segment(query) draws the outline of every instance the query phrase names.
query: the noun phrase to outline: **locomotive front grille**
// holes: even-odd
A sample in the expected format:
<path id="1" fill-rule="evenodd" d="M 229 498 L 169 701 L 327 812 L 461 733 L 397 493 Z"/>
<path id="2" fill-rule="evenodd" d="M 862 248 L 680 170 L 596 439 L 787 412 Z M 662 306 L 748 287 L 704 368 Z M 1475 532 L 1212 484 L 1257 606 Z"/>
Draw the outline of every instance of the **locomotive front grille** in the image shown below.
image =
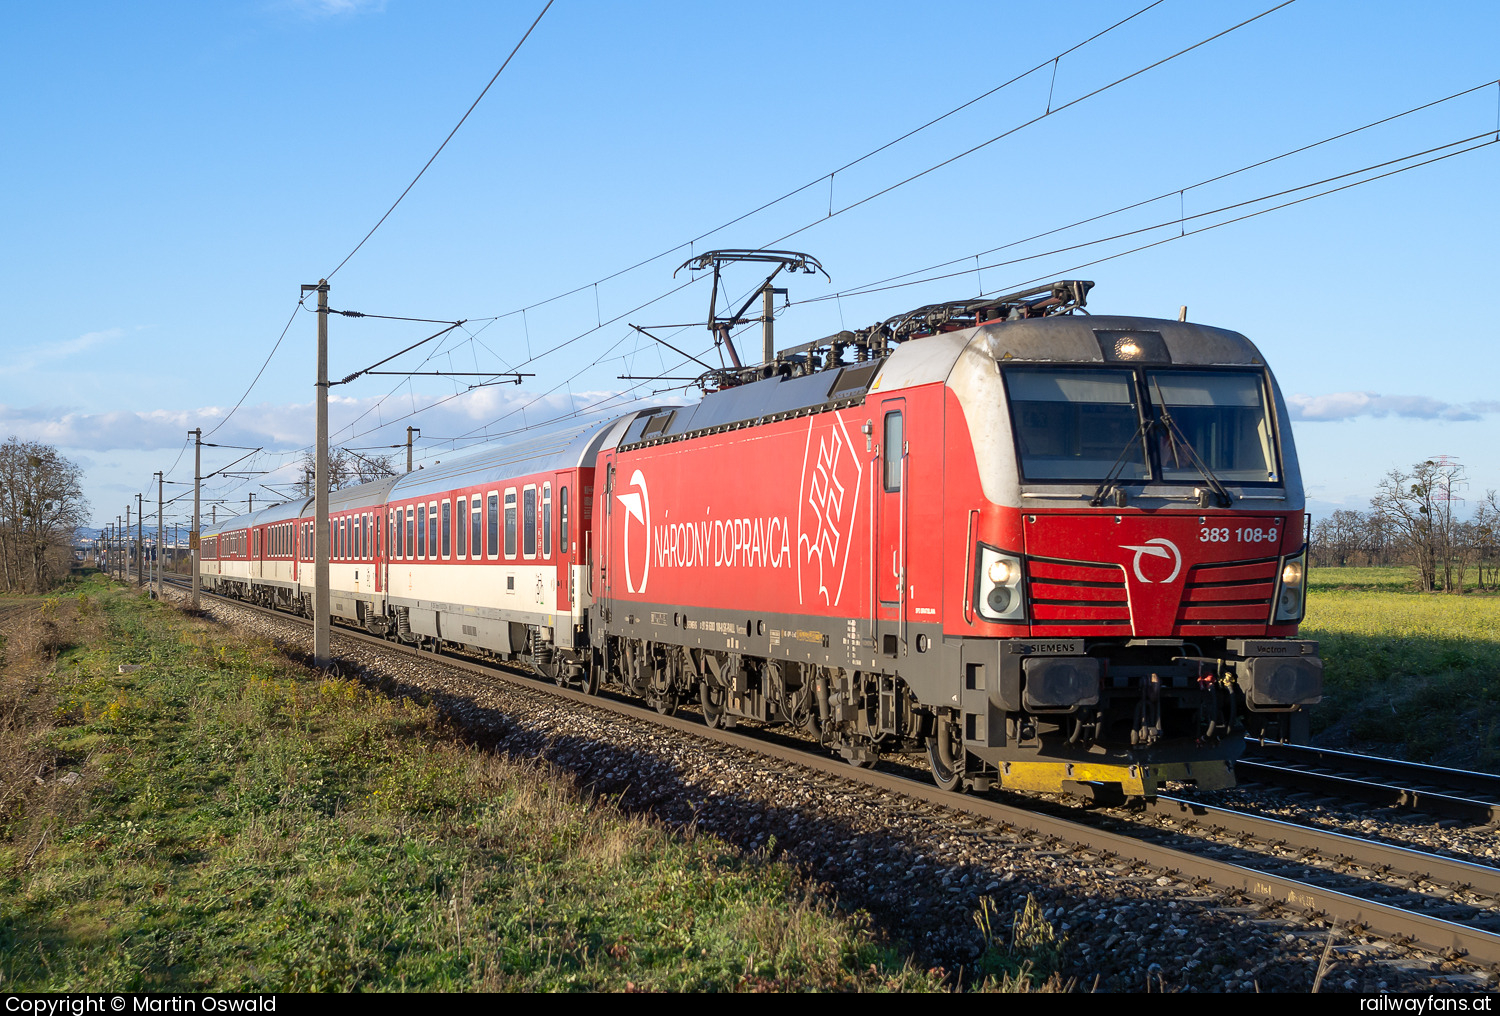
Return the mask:
<path id="1" fill-rule="evenodd" d="M 1176 622 L 1180 634 L 1188 634 L 1208 626 L 1222 628 L 1224 634 L 1258 634 L 1268 622 L 1275 591 L 1275 580 L 1278 558 L 1267 558 L 1259 560 L 1198 565 L 1192 568 L 1185 584 Z"/>
<path id="2" fill-rule="evenodd" d="M 1037 634 L 1060 634 L 1082 627 L 1100 635 L 1131 634 L 1131 617 L 1123 569 L 1115 564 L 1032 558 L 1028 563 L 1030 599 L 1033 631 Z"/>

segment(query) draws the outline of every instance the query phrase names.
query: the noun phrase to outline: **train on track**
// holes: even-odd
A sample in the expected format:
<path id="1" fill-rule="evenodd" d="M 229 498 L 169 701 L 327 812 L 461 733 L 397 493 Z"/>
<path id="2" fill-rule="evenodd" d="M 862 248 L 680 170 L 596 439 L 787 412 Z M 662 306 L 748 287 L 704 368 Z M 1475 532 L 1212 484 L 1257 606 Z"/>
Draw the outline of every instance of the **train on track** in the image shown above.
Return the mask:
<path id="1" fill-rule="evenodd" d="M 692 702 L 713 727 L 744 721 L 803 726 L 856 766 L 891 756 L 924 756 L 939 786 L 1152 797 L 1166 780 L 1227 787 L 1246 733 L 1283 738 L 1323 688 L 1316 643 L 1296 639 L 1306 597 L 1306 512 L 1288 414 L 1274 378 L 1256 347 L 1238 332 L 1181 321 L 1087 314 L 1088 282 L 1066 281 L 995 299 L 934 305 L 777 353 L 773 361 L 716 375 L 701 402 L 648 408 L 586 427 L 496 442 L 469 457 L 332 493 L 329 510 L 331 613 L 336 619 L 393 640 L 523 662 L 548 679 L 593 691 L 613 684 L 666 713 Z M 308 497 L 221 522 L 202 533 L 199 572 L 210 590 L 307 615 L 313 610 L 314 501 Z"/>

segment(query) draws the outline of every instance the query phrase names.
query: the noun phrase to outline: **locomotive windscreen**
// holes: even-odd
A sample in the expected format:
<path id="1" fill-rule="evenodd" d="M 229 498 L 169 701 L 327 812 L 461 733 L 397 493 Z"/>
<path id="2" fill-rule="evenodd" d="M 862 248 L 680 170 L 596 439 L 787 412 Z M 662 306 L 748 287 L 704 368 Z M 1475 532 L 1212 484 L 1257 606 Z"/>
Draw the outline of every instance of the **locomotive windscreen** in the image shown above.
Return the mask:
<path id="1" fill-rule="evenodd" d="M 1124 480 L 1144 480 L 1151 475 L 1144 442 L 1139 439 L 1140 423 L 1133 370 L 1017 368 L 1004 372 L 1024 478 L 1031 480 L 1099 480 L 1109 473 L 1118 460 L 1124 459 L 1115 475 Z"/>
<path id="2" fill-rule="evenodd" d="M 1263 377 L 1259 372 L 1074 368 L 1015 366 L 1004 370 L 1022 476 L 1029 481 L 1096 481 L 1112 475 L 1118 480 L 1199 483 L 1203 478 L 1186 444 L 1219 480 L 1240 483 L 1275 483 L 1279 477 Z M 1143 434 L 1140 405 L 1145 402 L 1153 425 Z M 1162 415 L 1164 401 L 1170 426 Z"/>
<path id="3" fill-rule="evenodd" d="M 1177 429 L 1160 426 L 1154 430 L 1163 481 L 1197 482 L 1201 475 L 1180 444 L 1180 435 L 1189 440 L 1200 458 L 1221 481 L 1270 483 L 1278 478 L 1270 423 L 1264 402 L 1262 376 L 1247 372 L 1222 372 L 1151 371 L 1146 374 L 1147 392 L 1159 420 L 1161 411 L 1157 401 L 1164 401 Z"/>

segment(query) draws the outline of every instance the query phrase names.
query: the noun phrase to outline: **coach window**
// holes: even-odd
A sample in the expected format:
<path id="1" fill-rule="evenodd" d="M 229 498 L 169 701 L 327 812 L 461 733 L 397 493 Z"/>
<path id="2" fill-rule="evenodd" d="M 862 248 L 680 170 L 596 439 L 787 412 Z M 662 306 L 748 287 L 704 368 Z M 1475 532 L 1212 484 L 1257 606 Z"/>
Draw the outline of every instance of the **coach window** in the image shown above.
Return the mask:
<path id="1" fill-rule="evenodd" d="M 364 513 L 361 518 L 361 558 L 368 559 L 372 556 L 371 521 L 372 517 L 370 513 Z"/>
<path id="2" fill-rule="evenodd" d="M 504 546 L 505 557 L 512 560 L 516 555 L 516 492 L 513 488 L 505 491 L 504 512 L 505 539 Z"/>
<path id="3" fill-rule="evenodd" d="M 438 536 L 438 506 L 435 502 L 428 506 L 428 521 L 429 559 L 437 559 L 439 547 Z"/>
<path id="4" fill-rule="evenodd" d="M 405 555 L 408 560 L 412 559 L 415 555 L 414 518 L 414 510 L 410 505 L 406 509 Z"/>
<path id="5" fill-rule="evenodd" d="M 499 525 L 499 509 L 498 494 L 490 493 L 487 499 L 487 553 L 490 558 L 496 558 L 499 554 L 499 541 L 498 537 Z"/>
<path id="6" fill-rule="evenodd" d="M 483 518 L 480 499 L 477 497 L 472 500 L 471 511 L 471 551 L 472 557 L 477 559 L 482 557 L 483 549 L 482 539 L 483 531 Z"/>
<path id="7" fill-rule="evenodd" d="M 416 552 L 418 558 L 425 558 L 427 554 L 427 544 L 426 535 L 427 531 L 426 520 L 426 504 L 418 504 L 416 508 L 416 527 L 417 537 Z"/>
<path id="8" fill-rule="evenodd" d="M 467 498 L 459 498 L 457 502 L 454 517 L 456 544 L 456 558 L 463 559 L 467 557 L 467 537 L 468 527 Z"/>
<path id="9" fill-rule="evenodd" d="M 565 555 L 570 553 L 569 530 L 569 491 L 566 485 L 559 487 L 559 553 Z"/>
<path id="10" fill-rule="evenodd" d="M 550 483 L 545 483 L 542 488 L 542 556 L 550 557 L 552 549 L 552 489 Z"/>
<path id="11" fill-rule="evenodd" d="M 904 455 L 902 416 L 900 412 L 887 413 L 884 419 L 884 433 L 883 452 L 885 464 L 884 473 L 884 489 L 888 492 L 895 492 L 901 490 L 901 468 Z"/>
<path id="12" fill-rule="evenodd" d="M 529 559 L 535 557 L 537 552 L 537 491 L 535 486 L 528 486 L 523 489 L 522 506 L 523 556 Z"/>
<path id="13" fill-rule="evenodd" d="M 451 527 L 451 519 L 452 505 L 450 501 L 444 500 L 441 505 L 441 543 L 442 557 L 446 559 L 450 558 L 452 549 Z"/>

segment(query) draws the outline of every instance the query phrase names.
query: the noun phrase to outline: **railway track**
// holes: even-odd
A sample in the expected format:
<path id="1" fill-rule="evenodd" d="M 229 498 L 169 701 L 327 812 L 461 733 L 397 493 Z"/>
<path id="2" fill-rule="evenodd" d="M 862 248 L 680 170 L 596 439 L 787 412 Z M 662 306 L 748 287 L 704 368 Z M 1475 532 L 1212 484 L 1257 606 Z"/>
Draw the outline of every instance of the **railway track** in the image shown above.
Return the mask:
<path id="1" fill-rule="evenodd" d="M 1311 794 L 1323 794 L 1338 798 L 1354 798 L 1491 825 L 1500 824 L 1500 776 L 1306 746 L 1248 741 L 1246 756 L 1235 763 L 1239 781 L 1297 788 Z"/>
<path id="2" fill-rule="evenodd" d="M 992 797 L 959 795 L 936 788 L 913 774 L 858 768 L 790 741 L 749 735 L 738 730 L 714 730 L 696 720 L 664 715 L 628 700 L 557 687 L 463 655 L 421 650 L 340 626 L 341 637 L 544 692 L 579 705 L 649 722 L 697 739 L 742 749 L 796 770 L 857 785 L 973 817 L 1034 840 L 1048 841 L 1082 854 L 1134 863 L 1191 888 L 1213 889 L 1490 968 L 1500 967 L 1500 869 L 1185 800 L 1161 796 L 1137 812 L 1064 814 L 1053 808 L 1012 804 Z M 288 622 L 308 623 L 296 616 L 226 598 L 225 602 Z"/>

